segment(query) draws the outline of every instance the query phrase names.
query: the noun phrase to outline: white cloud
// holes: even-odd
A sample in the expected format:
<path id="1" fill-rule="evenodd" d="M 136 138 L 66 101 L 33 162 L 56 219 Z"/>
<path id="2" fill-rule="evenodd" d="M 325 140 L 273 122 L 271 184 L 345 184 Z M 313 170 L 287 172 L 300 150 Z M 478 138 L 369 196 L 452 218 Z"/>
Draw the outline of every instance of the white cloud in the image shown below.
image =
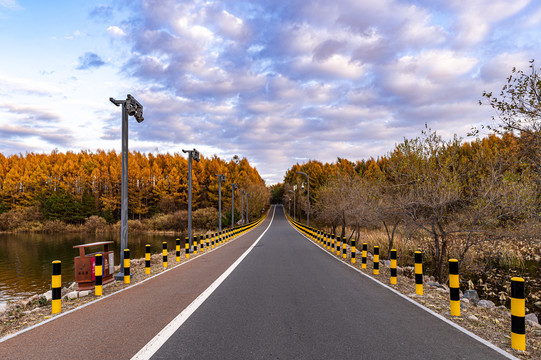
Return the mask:
<path id="1" fill-rule="evenodd" d="M 123 37 L 121 36 L 126 36 L 126 33 L 120 28 L 116 26 L 109 26 L 107 29 L 108 33 L 112 35 L 112 36 Z"/>
<path id="2" fill-rule="evenodd" d="M 0 6 L 9 10 L 22 10 L 23 8 L 18 2 L 17 0 L 0 0 Z"/>
<path id="3" fill-rule="evenodd" d="M 448 4 L 457 12 L 458 30 L 456 41 L 460 46 L 475 46 L 485 39 L 488 35 L 491 29 L 497 22 L 510 17 L 522 10 L 529 4 L 530 0 L 517 0 L 513 1 L 503 0 L 480 0 L 476 1 L 462 0 L 453 0 Z"/>

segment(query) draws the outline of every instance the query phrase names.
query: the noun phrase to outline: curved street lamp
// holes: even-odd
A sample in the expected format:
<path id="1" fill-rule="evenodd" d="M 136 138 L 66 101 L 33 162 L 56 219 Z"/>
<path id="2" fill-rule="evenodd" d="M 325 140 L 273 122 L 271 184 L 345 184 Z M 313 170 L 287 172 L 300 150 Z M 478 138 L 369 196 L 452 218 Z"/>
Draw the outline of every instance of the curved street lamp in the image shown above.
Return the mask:
<path id="1" fill-rule="evenodd" d="M 309 223 L 310 205 L 310 196 L 309 192 L 310 186 L 310 179 L 308 174 L 304 172 L 300 171 L 298 171 L 295 173 L 305 175 L 307 178 L 307 200 L 308 204 L 307 209 L 307 225 L 309 228 Z"/>
<path id="2" fill-rule="evenodd" d="M 116 106 L 122 106 L 122 133 L 121 166 L 121 238 L 120 261 L 120 272 L 115 275 L 115 279 L 120 280 L 124 277 L 124 249 L 128 248 L 128 192 L 128 116 L 134 116 L 137 122 L 140 123 L 144 120 L 143 115 L 143 106 L 130 94 L 128 94 L 126 100 L 117 100 L 111 97 L 108 99 Z"/>

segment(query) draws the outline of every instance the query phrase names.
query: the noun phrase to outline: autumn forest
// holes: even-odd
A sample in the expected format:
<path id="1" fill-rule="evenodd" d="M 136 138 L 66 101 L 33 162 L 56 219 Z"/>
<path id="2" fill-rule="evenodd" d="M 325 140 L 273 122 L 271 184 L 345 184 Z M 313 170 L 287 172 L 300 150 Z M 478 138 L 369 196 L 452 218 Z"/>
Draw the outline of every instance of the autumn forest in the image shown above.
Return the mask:
<path id="1" fill-rule="evenodd" d="M 55 150 L 51 154 L 0 155 L 0 230 L 41 230 L 51 229 L 41 225 L 51 223 L 82 224 L 93 216 L 112 224 L 120 219 L 121 167 L 121 156 L 114 151 L 98 151 L 94 153 L 86 151 L 61 153 Z M 152 230 L 182 230 L 185 225 L 188 191 L 188 160 L 180 154 L 145 154 L 137 152 L 129 152 L 129 220 L 154 219 Z M 228 162 L 214 156 L 209 158 L 202 157 L 200 162 L 193 162 L 193 201 L 194 217 L 207 218 L 201 226 L 213 228 L 217 226 L 218 210 L 218 183 L 216 174 L 225 174 L 227 180 L 222 183 L 222 212 L 224 224 L 231 224 L 231 183 L 236 183 L 239 189 L 235 195 L 236 219 L 240 219 L 240 189 L 250 193 L 249 211 L 252 218 L 262 215 L 268 204 L 268 192 L 261 176 L 244 158 L 235 157 Z M 167 219 L 162 218 L 167 214 L 177 216 Z"/>

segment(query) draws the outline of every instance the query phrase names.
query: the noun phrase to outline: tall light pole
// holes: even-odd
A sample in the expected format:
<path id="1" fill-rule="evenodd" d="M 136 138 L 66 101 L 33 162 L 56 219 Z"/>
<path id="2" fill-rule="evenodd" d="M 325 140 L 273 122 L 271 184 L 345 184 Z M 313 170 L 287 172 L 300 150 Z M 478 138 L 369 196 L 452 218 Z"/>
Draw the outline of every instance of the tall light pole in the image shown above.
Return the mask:
<path id="1" fill-rule="evenodd" d="M 126 100 L 117 100 L 111 97 L 109 100 L 115 105 L 118 106 L 122 105 L 122 133 L 121 166 L 121 238 L 120 261 L 121 268 L 119 273 L 115 274 L 115 279 L 120 280 L 123 278 L 124 270 L 124 249 L 127 249 L 128 239 L 128 228 L 127 224 L 128 220 L 128 116 L 134 116 L 138 123 L 140 123 L 144 120 L 143 115 L 143 107 L 132 95 L 128 94 Z"/>
<path id="2" fill-rule="evenodd" d="M 232 204 L 231 221 L 231 228 L 234 228 L 234 193 L 237 188 L 237 184 L 235 183 L 233 183 L 231 184 L 232 188 Z"/>
<path id="3" fill-rule="evenodd" d="M 246 222 L 248 225 L 249 221 L 249 217 L 248 213 L 249 215 L 248 199 L 250 195 L 246 192 Z"/>
<path id="4" fill-rule="evenodd" d="M 219 230 L 221 233 L 222 229 L 222 225 L 221 206 L 221 182 L 224 181 L 225 181 L 225 175 L 221 174 L 217 175 L 214 175 L 218 177 L 219 191 L 219 202 L 218 206 L 219 210 Z"/>
<path id="5" fill-rule="evenodd" d="M 293 193 L 294 197 L 294 221 L 296 221 L 296 200 L 295 191 L 293 190 L 288 190 L 288 191 Z M 296 186 L 294 186 L 294 189 L 296 189 Z"/>
<path id="6" fill-rule="evenodd" d="M 244 224 L 244 203 L 243 205 L 245 190 L 241 190 L 241 226 L 245 225 Z"/>
<path id="7" fill-rule="evenodd" d="M 290 211 L 291 199 L 290 197 L 286 195 L 285 197 L 288 199 L 288 205 L 289 203 L 288 212 L 289 217 L 290 215 Z"/>
<path id="8" fill-rule="evenodd" d="M 189 248 L 190 253 L 193 251 L 192 246 L 192 159 L 198 162 L 200 161 L 200 154 L 195 148 L 192 150 L 181 150 L 185 153 L 189 153 L 188 160 L 188 228 Z"/>
<path id="9" fill-rule="evenodd" d="M 310 186 L 310 179 L 308 174 L 304 172 L 300 171 L 295 172 L 302 175 L 305 175 L 307 178 L 307 198 L 308 202 L 307 209 L 307 225 L 309 228 L 309 223 L 310 205 L 310 192 L 309 194 Z"/>

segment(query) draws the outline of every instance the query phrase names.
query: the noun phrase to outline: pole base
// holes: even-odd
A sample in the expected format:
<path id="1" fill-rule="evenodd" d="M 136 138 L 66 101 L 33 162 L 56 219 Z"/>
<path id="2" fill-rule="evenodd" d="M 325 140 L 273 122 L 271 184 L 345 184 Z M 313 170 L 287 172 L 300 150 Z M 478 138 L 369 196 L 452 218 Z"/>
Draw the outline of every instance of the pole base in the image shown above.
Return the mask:
<path id="1" fill-rule="evenodd" d="M 124 274 L 123 272 L 119 272 L 114 275 L 114 280 L 119 281 L 123 281 L 124 279 Z"/>

